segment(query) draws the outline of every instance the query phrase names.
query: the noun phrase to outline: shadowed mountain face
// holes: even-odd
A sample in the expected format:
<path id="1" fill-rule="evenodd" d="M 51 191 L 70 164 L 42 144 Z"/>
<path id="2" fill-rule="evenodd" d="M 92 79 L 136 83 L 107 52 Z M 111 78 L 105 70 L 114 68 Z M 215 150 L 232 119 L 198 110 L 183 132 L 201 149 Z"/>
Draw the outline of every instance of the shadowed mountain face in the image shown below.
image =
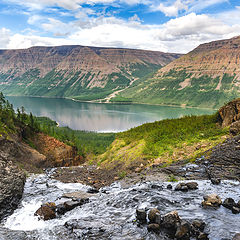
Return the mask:
<path id="1" fill-rule="evenodd" d="M 74 97 L 81 100 L 92 100 L 104 98 L 117 90 L 121 90 L 129 86 L 134 82 L 144 79 L 147 75 L 152 74 L 160 68 L 179 57 L 179 54 L 174 54 L 150 51 L 126 49 L 102 48 L 78 46 L 60 46 L 58 47 L 33 47 L 28 49 L 12 50 L 0 50 L 0 91 L 10 95 L 26 95 L 39 96 L 62 97 Z"/>
<path id="2" fill-rule="evenodd" d="M 195 106 L 215 108 L 219 107 L 228 101 L 240 96 L 240 37 L 236 37 L 231 39 L 211 42 L 209 43 L 203 44 L 187 54 L 175 60 L 166 66 L 158 70 L 158 72 L 152 77 L 141 83 L 133 89 L 128 89 L 122 93 L 122 97 L 127 97 L 137 102 L 141 102 L 141 99 L 146 99 L 143 101 L 150 103 L 181 105 Z"/>

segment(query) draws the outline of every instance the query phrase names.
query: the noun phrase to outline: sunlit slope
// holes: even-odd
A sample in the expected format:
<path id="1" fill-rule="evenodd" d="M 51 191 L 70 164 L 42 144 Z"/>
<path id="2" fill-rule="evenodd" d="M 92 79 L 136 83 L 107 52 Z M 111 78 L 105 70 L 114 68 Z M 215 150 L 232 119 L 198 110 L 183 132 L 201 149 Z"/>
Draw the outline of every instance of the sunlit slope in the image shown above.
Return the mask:
<path id="1" fill-rule="evenodd" d="M 177 59 L 161 69 L 155 74 L 149 77 L 144 81 L 122 92 L 118 98 L 127 99 L 134 102 L 140 102 L 158 104 L 185 105 L 189 106 L 200 107 L 217 108 L 219 107 L 228 101 L 240 96 L 239 92 L 240 80 L 240 37 L 236 37 L 231 39 L 207 43 L 201 45 L 189 53 Z"/>

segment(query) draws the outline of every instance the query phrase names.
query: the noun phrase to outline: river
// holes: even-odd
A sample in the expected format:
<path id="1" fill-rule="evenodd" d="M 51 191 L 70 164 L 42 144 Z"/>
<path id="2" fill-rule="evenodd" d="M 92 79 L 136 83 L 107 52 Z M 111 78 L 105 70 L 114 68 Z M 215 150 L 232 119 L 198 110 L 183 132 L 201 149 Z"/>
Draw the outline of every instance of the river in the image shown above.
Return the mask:
<path id="1" fill-rule="evenodd" d="M 64 193 L 77 191 L 81 190 L 86 192 L 89 187 L 78 183 L 62 183 L 52 179 L 48 174 L 42 174 L 29 177 L 26 183 L 22 202 L 12 215 L 7 218 L 3 225 L 8 229 L 8 235 L 13 230 L 24 231 L 26 238 L 19 238 L 20 240 L 24 239 L 35 240 L 55 240 L 86 239 L 105 240 L 103 239 L 120 240 L 135 240 L 139 239 L 158 240 L 168 239 L 147 231 L 146 226 L 139 226 L 136 222 L 136 209 L 140 208 L 151 209 L 157 206 L 162 214 L 175 210 L 177 210 L 181 218 L 190 222 L 195 219 L 202 219 L 207 223 L 206 230 L 209 234 L 209 240 L 232 239 L 235 233 L 239 232 L 240 222 L 240 214 L 235 215 L 228 209 L 221 206 L 219 209 L 202 209 L 201 204 L 204 194 L 218 193 L 222 200 L 230 196 L 237 201 L 239 196 L 239 182 L 233 181 L 224 181 L 218 186 L 212 185 L 210 181 L 197 181 L 200 189 L 187 192 L 177 192 L 172 189 L 167 188 L 168 182 L 141 182 L 135 185 L 123 188 L 117 182 L 108 187 L 101 188 L 99 193 L 90 198 L 89 202 L 68 212 L 59 218 L 47 221 L 40 220 L 33 214 L 42 203 L 53 201 L 57 203 L 64 201 L 61 197 Z M 14 240 L 18 238 L 9 238 L 6 240 Z M 177 183 L 172 183 L 174 189 Z M 73 225 L 73 229 L 68 228 Z"/>
<path id="2" fill-rule="evenodd" d="M 8 96 L 7 99 L 13 104 L 15 109 L 23 106 L 28 114 L 31 112 L 37 116 L 46 116 L 59 123 L 60 126 L 67 126 L 75 130 L 81 130 L 101 132 L 117 132 L 126 130 L 140 125 L 144 123 L 156 121 L 169 118 L 178 118 L 187 115 L 195 115 L 210 114 L 215 111 L 210 109 L 187 108 L 164 106 L 133 104 L 111 104 L 89 103 L 76 102 L 68 99 L 52 98 L 26 97 L 14 96 Z"/>

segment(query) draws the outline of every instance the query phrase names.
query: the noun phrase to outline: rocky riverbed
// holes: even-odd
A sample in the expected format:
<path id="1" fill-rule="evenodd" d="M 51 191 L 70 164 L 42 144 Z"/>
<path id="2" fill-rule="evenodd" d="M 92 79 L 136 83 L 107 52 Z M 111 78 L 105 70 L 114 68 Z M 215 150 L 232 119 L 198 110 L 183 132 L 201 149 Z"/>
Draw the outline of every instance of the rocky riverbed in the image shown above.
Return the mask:
<path id="1" fill-rule="evenodd" d="M 42 204 L 49 202 L 53 202 L 57 205 L 62 204 L 70 199 L 65 196 L 80 191 L 87 193 L 93 187 L 79 183 L 63 183 L 52 178 L 54 172 L 48 172 L 45 174 L 37 175 L 33 175 L 27 179 L 22 202 L 12 215 L 2 221 L 0 229 L 0 240 L 31 240 L 35 239 L 44 240 L 61 239 L 65 240 L 70 239 L 150 239 L 172 239 L 168 235 L 161 231 L 156 232 L 149 229 L 149 222 L 141 223 L 137 220 L 136 209 L 143 209 L 148 214 L 150 209 L 157 208 L 162 216 L 172 211 L 177 211 L 182 221 L 186 221 L 190 223 L 197 219 L 203 220 L 206 224 L 204 231 L 210 240 L 232 240 L 235 234 L 239 232 L 240 226 L 240 214 L 233 214 L 231 210 L 225 207 L 221 206 L 217 208 L 202 208 L 202 202 L 205 195 L 216 193 L 223 200 L 227 198 L 233 198 L 237 203 L 240 199 L 240 193 L 239 189 L 240 185 L 239 181 L 223 181 L 218 185 L 214 185 L 208 180 L 195 181 L 195 184 L 181 185 L 184 186 L 192 186 L 186 191 L 175 191 L 176 186 L 180 183 L 172 183 L 161 181 L 142 181 L 135 184 L 115 182 L 108 186 L 100 188 L 98 193 L 89 193 L 89 201 L 50 220 L 45 221 L 34 214 Z M 183 181 L 186 184 L 190 181 Z"/>

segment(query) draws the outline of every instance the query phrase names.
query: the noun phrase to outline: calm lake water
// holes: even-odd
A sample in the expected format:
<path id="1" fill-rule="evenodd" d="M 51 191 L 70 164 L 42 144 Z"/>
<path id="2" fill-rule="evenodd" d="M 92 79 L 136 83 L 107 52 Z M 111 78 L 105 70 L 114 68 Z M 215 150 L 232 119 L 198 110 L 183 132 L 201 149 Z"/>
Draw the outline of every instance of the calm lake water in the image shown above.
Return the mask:
<path id="1" fill-rule="evenodd" d="M 62 126 L 68 126 L 73 129 L 78 130 L 82 130 L 102 132 L 114 132 L 123 131 L 140 125 L 147 122 L 153 122 L 159 120 L 170 118 L 178 118 L 187 115 L 193 115 L 210 114 L 214 112 L 214 110 L 190 108 L 186 108 L 163 106 L 144 105 L 136 104 L 132 105 L 112 104 L 104 104 L 86 103 L 76 102 L 71 100 L 54 98 L 17 97 L 9 96 L 6 98 L 13 104 L 15 109 L 24 106 L 27 113 L 33 112 L 32 113 L 37 116 L 46 116 L 58 122 Z"/>

